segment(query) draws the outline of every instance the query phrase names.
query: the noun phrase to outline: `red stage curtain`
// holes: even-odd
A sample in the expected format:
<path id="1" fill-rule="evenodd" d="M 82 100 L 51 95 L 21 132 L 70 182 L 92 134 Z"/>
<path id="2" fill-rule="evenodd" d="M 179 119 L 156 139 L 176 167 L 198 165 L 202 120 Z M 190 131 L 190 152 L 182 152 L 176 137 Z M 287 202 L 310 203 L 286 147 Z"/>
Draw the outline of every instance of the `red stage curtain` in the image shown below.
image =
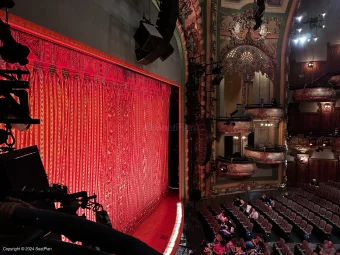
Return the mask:
<path id="1" fill-rule="evenodd" d="M 149 78 L 104 61 L 53 43 L 16 29 L 14 35 L 18 41 L 30 47 L 31 87 L 29 91 L 31 116 L 41 119 L 41 125 L 33 125 L 28 132 L 14 132 L 17 139 L 16 149 L 38 144 L 45 168 L 51 183 L 57 183 L 67 185 L 71 192 L 86 191 L 91 195 L 95 192 L 99 197 L 98 201 L 104 205 L 111 218 L 114 228 L 127 233 L 132 232 L 142 219 L 150 214 L 167 192 L 168 184 L 168 133 L 170 85 Z M 92 212 L 87 214 L 90 219 L 94 219 Z"/>

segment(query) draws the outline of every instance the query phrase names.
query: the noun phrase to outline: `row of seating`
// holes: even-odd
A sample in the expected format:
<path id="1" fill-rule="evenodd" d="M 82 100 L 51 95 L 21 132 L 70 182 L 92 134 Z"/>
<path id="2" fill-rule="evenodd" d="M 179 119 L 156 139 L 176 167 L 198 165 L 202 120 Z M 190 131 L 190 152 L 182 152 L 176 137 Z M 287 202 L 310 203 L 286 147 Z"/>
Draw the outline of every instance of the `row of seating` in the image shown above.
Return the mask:
<path id="1" fill-rule="evenodd" d="M 285 244 L 285 240 L 282 238 L 280 238 L 279 242 L 273 244 L 273 254 L 276 255 L 291 255 L 294 253 L 292 252 L 291 252 L 289 247 Z"/>
<path id="2" fill-rule="evenodd" d="M 305 240 L 301 243 L 303 244 L 298 244 L 294 246 L 294 254 L 297 255 L 312 255 L 313 253 L 313 249 L 311 248 L 306 240 Z"/>
<path id="3" fill-rule="evenodd" d="M 318 212 L 314 210 L 311 211 L 313 212 L 317 212 L 316 214 L 322 219 L 329 223 L 334 227 L 339 228 L 340 226 L 339 224 L 340 218 L 339 216 L 328 209 L 325 208 L 320 206 L 320 208 Z M 303 212 L 304 216 L 306 213 L 310 213 L 311 208 L 316 209 L 314 208 L 318 209 L 319 204 L 313 204 L 313 202 L 303 197 L 296 193 L 294 193 L 291 197 L 292 200 L 296 202 L 305 207 L 306 207 Z M 314 216 L 312 215 L 312 217 L 316 217 Z"/>
<path id="4" fill-rule="evenodd" d="M 306 198 L 314 203 L 315 203 L 338 215 L 340 215 L 340 206 L 332 202 L 320 197 L 319 196 L 309 192 L 302 189 L 297 189 L 297 194 L 298 194 L 303 197 Z"/>
<path id="5" fill-rule="evenodd" d="M 310 224 L 308 224 L 307 219 L 304 218 L 302 214 L 296 212 L 293 208 L 289 208 L 289 207 L 277 201 L 276 204 L 275 210 L 276 210 L 285 218 L 299 230 L 302 235 L 303 238 L 307 238 L 311 235 L 313 230 L 313 226 Z"/>
<path id="6" fill-rule="evenodd" d="M 327 182 L 327 185 L 335 187 L 339 190 L 340 190 L 340 182 L 337 182 L 330 180 Z"/>
<path id="7" fill-rule="evenodd" d="M 235 220 L 242 226 L 243 230 L 247 233 L 247 232 L 251 233 L 253 229 L 253 225 L 249 219 L 240 211 L 240 208 L 232 204 L 223 204 L 222 207 L 226 210 L 231 213 Z"/>
<path id="8" fill-rule="evenodd" d="M 254 220 L 261 229 L 264 234 L 267 238 L 270 236 L 272 229 L 272 225 L 268 220 L 263 217 L 263 215 L 259 215 L 259 218 L 256 220 Z"/>
<path id="9" fill-rule="evenodd" d="M 324 239 L 328 238 L 331 234 L 333 229 L 331 225 L 327 224 L 325 220 L 320 218 L 313 210 L 313 208 L 309 208 L 309 210 L 305 208 L 289 198 L 285 197 L 284 197 L 280 199 L 280 200 L 282 207 L 281 209 L 282 213 L 286 213 L 287 210 L 284 209 L 284 207 L 288 208 L 294 212 L 293 216 L 292 214 L 291 216 L 292 218 L 292 222 L 293 220 L 296 226 L 297 224 L 302 231 L 304 228 L 304 234 L 306 234 L 310 235 L 312 231 L 308 231 L 307 230 L 308 225 L 313 225 L 317 231 L 321 234 Z M 308 230 L 312 230 L 314 228 L 310 226 Z"/>
<path id="10" fill-rule="evenodd" d="M 331 183 L 327 183 L 329 182 L 325 183 L 320 183 L 319 188 L 322 190 L 324 190 L 331 193 L 335 194 L 340 195 L 340 191 L 339 188 L 338 188 Z"/>
<path id="11" fill-rule="evenodd" d="M 260 228 L 264 235 L 264 236 L 269 237 L 271 233 L 272 228 L 272 224 L 269 223 L 267 219 L 263 219 L 265 218 L 258 212 L 259 216 L 257 220 L 254 219 L 254 221 L 256 224 L 258 228 Z M 245 202 L 241 208 L 241 211 L 242 209 L 245 214 L 248 205 L 251 205 Z"/>
<path id="12" fill-rule="evenodd" d="M 215 236 L 218 232 L 219 234 L 220 226 L 218 222 L 213 216 L 210 211 L 206 208 L 201 208 L 203 209 L 198 210 L 198 215 L 202 222 L 206 230 L 211 237 Z"/>
<path id="13" fill-rule="evenodd" d="M 328 190 L 322 189 L 320 186 L 320 188 L 313 186 L 312 186 L 308 184 L 303 184 L 301 185 L 302 189 L 303 189 L 312 193 L 320 197 L 337 204 L 338 205 L 340 205 L 340 197 L 337 193 L 332 193 Z"/>
<path id="14" fill-rule="evenodd" d="M 291 225 L 285 220 L 281 217 L 279 217 L 279 215 L 263 202 L 261 200 L 257 199 L 253 199 L 251 203 L 253 207 L 255 207 L 257 210 L 262 212 L 271 223 L 275 224 L 280 231 L 285 234 L 286 238 L 289 238 L 290 234 L 292 230 L 292 225 Z"/>

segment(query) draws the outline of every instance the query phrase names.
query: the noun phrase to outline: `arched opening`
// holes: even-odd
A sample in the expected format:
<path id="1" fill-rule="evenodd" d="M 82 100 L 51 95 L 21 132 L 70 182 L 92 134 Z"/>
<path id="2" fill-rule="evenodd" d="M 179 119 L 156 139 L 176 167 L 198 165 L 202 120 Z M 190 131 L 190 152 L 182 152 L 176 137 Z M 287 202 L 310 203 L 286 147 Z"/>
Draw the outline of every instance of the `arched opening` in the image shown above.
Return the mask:
<path id="1" fill-rule="evenodd" d="M 220 117 L 226 117 L 237 110 L 239 111 L 234 116 L 242 116 L 243 112 L 242 110 L 244 106 L 254 104 L 270 104 L 274 95 L 274 86 L 275 82 L 274 75 L 274 66 L 271 59 L 262 51 L 256 47 L 251 45 L 241 45 L 228 52 L 223 58 L 224 72 L 224 88 L 223 93 L 220 94 L 220 102 L 223 106 L 220 112 Z"/>

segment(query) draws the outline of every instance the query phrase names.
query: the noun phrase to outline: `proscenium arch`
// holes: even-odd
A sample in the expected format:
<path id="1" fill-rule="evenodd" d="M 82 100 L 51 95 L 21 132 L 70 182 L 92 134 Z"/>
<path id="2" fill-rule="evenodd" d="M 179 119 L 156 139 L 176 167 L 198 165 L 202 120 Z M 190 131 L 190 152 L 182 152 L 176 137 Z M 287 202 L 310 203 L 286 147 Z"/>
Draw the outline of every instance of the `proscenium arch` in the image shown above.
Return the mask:
<path id="1" fill-rule="evenodd" d="M 179 88 L 179 195 L 180 199 L 185 200 L 188 198 L 188 185 L 187 181 L 188 172 L 188 168 L 186 155 L 186 151 L 188 151 L 187 142 L 188 138 L 186 134 L 184 126 L 185 106 L 185 84 L 188 78 L 188 55 L 184 31 L 178 19 L 176 23 L 176 28 L 174 34 L 176 45 L 172 45 L 178 48 L 179 53 L 180 57 L 180 61 L 182 66 L 181 81 Z M 152 2 L 157 9 L 159 10 L 156 0 L 152 0 Z"/>

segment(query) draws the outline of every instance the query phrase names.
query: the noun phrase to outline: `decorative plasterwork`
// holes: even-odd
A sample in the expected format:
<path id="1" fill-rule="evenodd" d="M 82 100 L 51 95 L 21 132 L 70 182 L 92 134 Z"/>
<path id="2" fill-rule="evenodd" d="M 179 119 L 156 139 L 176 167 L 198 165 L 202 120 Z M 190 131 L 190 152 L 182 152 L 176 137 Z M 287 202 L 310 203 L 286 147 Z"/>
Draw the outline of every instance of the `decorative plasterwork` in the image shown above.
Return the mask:
<path id="1" fill-rule="evenodd" d="M 257 165 L 253 163 L 245 164 L 237 164 L 233 163 L 227 165 L 227 174 L 229 177 L 236 178 L 248 177 L 252 176 L 255 172 L 256 166 Z"/>
<path id="2" fill-rule="evenodd" d="M 263 74 L 267 74 L 269 78 L 273 81 L 275 72 L 274 66 L 270 58 L 260 50 L 254 46 L 246 45 L 242 45 L 244 46 L 239 46 L 228 52 L 228 54 L 224 54 L 222 59 L 224 68 L 224 73 L 227 74 L 238 73 L 242 74 L 242 77 L 246 77 L 251 80 L 254 78 L 255 72 L 260 72 Z"/>
<path id="3" fill-rule="evenodd" d="M 294 100 L 300 102 L 300 101 L 319 102 L 334 101 L 336 98 L 336 92 L 334 89 L 328 88 L 306 88 L 304 89 L 295 90 L 292 96 Z"/>
<path id="4" fill-rule="evenodd" d="M 253 160 L 257 163 L 268 164 L 281 164 L 285 159 L 285 152 L 272 152 L 258 151 L 248 150 L 246 147 L 245 150 L 245 156 L 252 159 Z"/>
<path id="5" fill-rule="evenodd" d="M 267 0 L 267 4 L 266 13 L 285 13 L 287 9 L 289 1 L 290 0 Z M 221 7 L 225 8 L 234 9 L 238 10 L 242 8 L 248 4 L 253 4 L 254 2 L 254 0 L 221 0 Z"/>
<path id="6" fill-rule="evenodd" d="M 217 0 L 212 0 L 211 7 L 211 46 L 211 57 L 215 59 L 217 56 L 217 11 L 218 7 Z"/>
<path id="7" fill-rule="evenodd" d="M 255 172 L 256 168 L 256 164 L 251 162 L 247 163 L 235 163 L 219 162 L 218 167 L 219 172 L 218 176 L 224 178 L 222 177 L 239 178 L 249 177 L 252 176 Z M 225 173 L 221 171 L 221 168 L 225 168 L 226 172 Z"/>
<path id="8" fill-rule="evenodd" d="M 259 105 L 259 108 L 249 108 L 245 110 L 244 115 L 244 116 L 254 118 L 252 119 L 259 120 L 282 120 L 284 117 L 284 110 L 281 108 L 261 108 Z"/>
<path id="9" fill-rule="evenodd" d="M 238 133 L 240 133 L 246 135 L 251 133 L 252 131 L 253 133 L 253 126 L 252 121 L 236 121 L 232 122 L 236 125 L 229 124 L 225 124 L 224 122 L 218 122 L 217 125 L 217 138 L 220 139 L 223 134 Z"/>
<path id="10" fill-rule="evenodd" d="M 199 0 L 179 0 L 179 22 L 181 23 L 184 33 L 184 38 L 185 36 L 187 54 L 188 58 L 192 57 L 196 57 L 205 54 L 204 45 L 202 25 L 202 15 Z M 202 179 L 202 171 L 201 167 L 197 166 L 189 171 L 193 171 L 194 180 L 197 179 Z M 189 194 L 188 192 L 189 184 L 189 175 L 187 171 L 185 179 L 187 188 L 186 192 L 187 198 Z M 196 62 L 200 62 L 204 59 L 200 58 L 196 58 Z M 187 129 L 186 131 L 186 137 L 190 136 Z M 186 161 L 189 161 L 188 157 Z M 204 195 L 203 191 L 202 193 L 203 197 Z"/>
<path id="11" fill-rule="evenodd" d="M 225 68 L 226 73 L 236 72 L 240 72 L 247 76 L 257 71 L 267 74 L 273 82 L 277 65 L 276 57 L 277 55 L 277 45 L 282 22 L 282 18 L 272 17 L 265 17 L 263 25 L 259 30 L 253 31 L 252 27 L 254 26 L 253 13 L 252 9 L 248 9 L 241 13 L 222 13 L 221 18 L 220 40 L 221 44 L 221 59 Z"/>
<path id="12" fill-rule="evenodd" d="M 304 153 L 309 153 L 314 149 L 310 147 L 310 143 L 309 138 L 292 137 L 292 138 L 288 140 L 288 148 L 290 151 L 290 155 L 295 156 L 300 153 L 306 154 Z"/>
<path id="13" fill-rule="evenodd" d="M 201 9 L 199 5 L 199 0 L 179 0 L 179 19 L 182 25 L 185 32 L 186 41 L 188 53 L 190 58 L 191 57 L 204 54 L 204 47 L 202 24 Z"/>

